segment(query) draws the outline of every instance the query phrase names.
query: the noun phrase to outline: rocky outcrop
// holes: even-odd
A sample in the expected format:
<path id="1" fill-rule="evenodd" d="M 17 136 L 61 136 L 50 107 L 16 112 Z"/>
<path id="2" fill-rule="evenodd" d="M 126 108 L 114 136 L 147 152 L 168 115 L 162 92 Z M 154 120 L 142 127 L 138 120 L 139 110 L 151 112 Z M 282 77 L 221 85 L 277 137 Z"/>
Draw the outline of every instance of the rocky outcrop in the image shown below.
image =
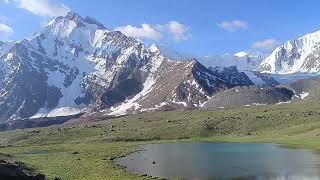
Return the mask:
<path id="1" fill-rule="evenodd" d="M 33 171 L 33 169 L 31 169 L 25 166 L 24 164 L 16 162 L 12 162 L 3 160 L 0 160 L 0 179 L 11 180 L 45 180 L 46 178 L 46 176 L 42 174 L 38 173 L 38 174 Z"/>
<path id="2" fill-rule="evenodd" d="M 208 101 L 202 106 L 205 108 L 219 108 L 236 107 L 243 106 L 260 105 L 264 105 L 281 103 L 291 101 L 293 96 L 294 96 L 294 92 L 288 89 L 281 87 L 275 87 L 263 86 L 265 87 L 252 86 L 248 87 L 245 86 L 241 87 L 237 87 L 220 92 L 216 94 Z"/>

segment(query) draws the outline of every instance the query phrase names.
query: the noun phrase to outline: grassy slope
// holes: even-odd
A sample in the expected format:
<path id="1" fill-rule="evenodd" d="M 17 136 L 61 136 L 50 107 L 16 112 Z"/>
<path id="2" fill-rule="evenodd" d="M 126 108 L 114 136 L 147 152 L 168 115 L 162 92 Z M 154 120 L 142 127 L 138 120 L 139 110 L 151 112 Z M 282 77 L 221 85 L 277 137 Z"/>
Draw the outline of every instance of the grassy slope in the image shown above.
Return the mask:
<path id="1" fill-rule="evenodd" d="M 298 147 L 302 147 L 320 149 L 320 104 L 307 104 L 291 105 L 287 105 L 250 107 L 227 110 L 201 111 L 173 112 L 158 112 L 138 115 L 134 115 L 106 121 L 76 125 L 55 126 L 46 128 L 24 130 L 0 133 L 0 144 L 5 145 L 11 145 L 11 147 L 4 147 L 0 148 L 0 153 L 9 154 L 13 155 L 16 160 L 21 161 L 45 174 L 55 178 L 57 176 L 63 179 L 139 179 L 143 178 L 136 175 L 128 174 L 112 163 L 111 158 L 123 155 L 135 150 L 139 145 L 147 143 L 158 143 L 171 141 L 184 140 L 232 141 L 241 142 L 266 142 L 281 143 Z M 78 155 L 73 153 L 78 151 Z"/>

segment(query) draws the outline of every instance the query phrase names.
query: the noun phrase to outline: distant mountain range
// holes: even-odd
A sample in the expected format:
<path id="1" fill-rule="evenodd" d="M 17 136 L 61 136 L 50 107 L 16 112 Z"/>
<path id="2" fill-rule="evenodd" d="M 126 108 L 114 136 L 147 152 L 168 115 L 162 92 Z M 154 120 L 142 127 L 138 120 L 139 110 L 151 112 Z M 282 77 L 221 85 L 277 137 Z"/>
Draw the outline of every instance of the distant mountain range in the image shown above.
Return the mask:
<path id="1" fill-rule="evenodd" d="M 211 67 L 217 66 L 224 67 L 237 66 L 239 70 L 256 70 L 262 61 L 266 56 L 265 54 L 257 52 L 249 51 L 240 51 L 240 52 L 233 54 L 228 53 L 223 55 L 207 56 L 198 58 L 200 62 L 201 62 L 206 66 L 208 67 L 213 66 Z"/>
<path id="2" fill-rule="evenodd" d="M 320 72 L 320 31 L 315 31 L 317 32 L 310 33 L 296 39 L 290 40 L 279 46 L 275 48 L 275 50 L 269 54 L 262 53 L 249 50 L 239 52 L 234 54 L 228 53 L 221 55 L 216 55 L 200 57 L 194 57 L 197 59 L 203 64 L 208 67 L 212 66 L 220 66 L 224 67 L 237 66 L 239 70 L 253 70 L 260 71 L 268 73 L 277 74 L 309 73 L 316 73 Z M 168 56 L 172 56 L 172 54 L 177 58 L 184 58 L 189 57 L 170 49 L 169 52 L 167 46 L 162 52 Z"/>
<path id="3" fill-rule="evenodd" d="M 287 91 L 277 87 L 285 78 L 267 73 L 279 73 L 318 72 L 320 64 L 319 55 L 320 51 L 318 45 L 320 41 L 319 33 L 313 33 L 281 45 L 270 56 L 250 51 L 242 51 L 235 54 L 198 58 L 184 55 L 164 45 L 158 45 L 154 44 L 149 47 L 134 38 L 128 37 L 118 31 L 112 31 L 108 29 L 101 23 L 91 17 L 83 17 L 71 11 L 65 16 L 55 18 L 39 32 L 28 38 L 15 42 L 0 42 L 0 122 L 9 123 L 20 120 L 65 116 L 73 116 L 77 114 L 99 112 L 107 116 L 115 116 L 159 110 L 183 109 L 204 107 L 221 107 L 216 103 L 222 101 L 230 92 L 234 94 L 235 88 L 241 86 L 248 87 L 238 89 L 242 94 L 231 96 L 240 99 L 252 95 L 249 101 L 240 101 L 242 102 L 277 103 L 289 100 L 294 96 L 288 85 Z M 269 86 L 264 91 L 259 86 Z M 301 80 L 309 76 L 303 74 Z M 294 76 L 294 80 L 300 79 Z"/>
<path id="4" fill-rule="evenodd" d="M 236 66 L 240 70 L 256 70 L 267 55 L 263 53 L 251 51 L 250 50 L 242 51 L 239 52 L 234 54 L 227 53 L 222 55 L 212 55 L 202 56 L 204 57 L 189 54 L 176 51 L 176 50 L 167 46 L 163 44 L 157 44 L 153 43 L 149 48 L 151 51 L 155 52 L 157 51 L 170 58 L 170 59 L 179 60 L 186 60 L 194 58 L 207 67 L 216 67 L 214 66 L 225 67 Z"/>

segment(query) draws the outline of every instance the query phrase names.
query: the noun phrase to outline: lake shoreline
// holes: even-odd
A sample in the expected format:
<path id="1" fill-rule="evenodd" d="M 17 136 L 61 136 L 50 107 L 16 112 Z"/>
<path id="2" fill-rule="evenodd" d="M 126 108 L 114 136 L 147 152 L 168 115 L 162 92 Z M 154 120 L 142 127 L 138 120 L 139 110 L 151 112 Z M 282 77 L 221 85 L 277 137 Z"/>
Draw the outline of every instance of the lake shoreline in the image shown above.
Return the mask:
<path id="1" fill-rule="evenodd" d="M 280 141 L 274 139 L 278 139 L 280 137 L 271 137 L 251 136 L 217 136 L 213 137 L 199 137 L 188 139 L 165 140 L 152 141 L 148 142 L 149 141 L 143 142 L 135 147 L 134 146 L 135 151 L 129 152 L 123 155 L 120 155 L 116 157 L 112 157 L 112 161 L 115 165 L 126 173 L 126 174 L 141 177 L 159 178 L 163 179 L 163 177 L 159 176 L 151 176 L 144 174 L 139 174 L 128 172 L 125 167 L 122 166 L 116 163 L 116 160 L 120 158 L 125 157 L 137 152 L 141 151 L 143 150 L 139 150 L 139 148 L 150 144 L 166 144 L 171 143 L 169 144 L 182 143 L 188 143 L 192 142 L 197 143 L 205 142 L 210 143 L 241 143 L 262 144 L 267 144 L 279 146 L 284 148 L 297 149 L 312 150 L 319 151 L 320 153 L 320 148 L 313 146 L 306 145 L 302 143 L 297 144 L 293 144 L 284 140 Z"/>
<path id="2" fill-rule="evenodd" d="M 138 167 L 142 166 L 140 160 L 138 164 L 141 164 L 137 167 L 130 162 L 131 166 L 123 165 L 126 161 L 132 161 L 134 158 L 132 157 L 138 157 L 142 154 L 149 153 L 147 152 L 151 150 L 145 149 L 149 146 L 161 147 L 163 144 L 165 147 L 170 146 L 186 146 L 190 145 L 195 146 L 202 145 L 217 146 L 215 145 L 222 146 L 220 145 L 227 146 L 235 146 L 235 147 L 239 146 L 243 147 L 247 146 L 252 147 L 259 147 L 260 145 L 263 147 L 275 147 L 276 149 L 280 149 L 284 151 L 287 150 L 294 153 L 296 148 L 298 150 L 295 152 L 313 152 L 314 149 L 297 147 L 289 146 L 284 143 L 280 144 L 278 143 L 268 142 L 236 141 L 219 137 L 220 141 L 214 140 L 198 140 L 200 139 L 195 140 L 187 139 L 189 140 L 167 141 L 163 141 L 159 142 L 155 141 L 149 142 L 145 144 L 140 144 L 138 150 L 134 152 L 130 153 L 113 160 L 113 163 L 123 170 L 126 174 L 133 175 L 141 177 L 160 178 L 168 178 L 168 176 L 160 176 L 152 174 L 146 173 L 136 172 Z M 158 159 L 149 158 L 148 160 L 145 159 L 148 163 L 153 162 L 153 164 L 161 164 L 162 160 L 157 155 Z M 237 155 L 236 151 L 233 155 Z M 147 156 L 143 155 L 144 159 Z M 140 151 L 142 153 L 136 153 Z M 310 153 L 313 154 L 318 154 L 316 153 Z M 157 147 L 157 151 L 159 150 Z M 183 176 L 176 176 L 179 177 Z M 151 153 L 153 152 L 148 152 Z M 291 159 L 293 158 L 288 158 Z"/>

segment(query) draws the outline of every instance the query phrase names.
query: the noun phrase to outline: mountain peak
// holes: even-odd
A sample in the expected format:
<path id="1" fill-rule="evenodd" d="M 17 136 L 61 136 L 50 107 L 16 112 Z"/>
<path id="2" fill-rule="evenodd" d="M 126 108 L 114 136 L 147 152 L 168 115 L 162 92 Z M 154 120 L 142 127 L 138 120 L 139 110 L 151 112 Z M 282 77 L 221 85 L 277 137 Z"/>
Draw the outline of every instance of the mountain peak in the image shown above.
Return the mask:
<path id="1" fill-rule="evenodd" d="M 156 44 L 154 43 L 152 43 L 151 47 L 150 45 L 148 49 L 153 53 L 161 52 L 160 51 L 160 50 Z"/>
<path id="2" fill-rule="evenodd" d="M 84 18 L 78 14 L 72 11 L 71 11 L 63 18 L 74 21 L 75 22 L 80 22 L 86 24 L 93 24 L 97 26 L 98 28 L 102 29 L 106 29 L 104 25 L 100 22 L 94 18 L 88 16 Z"/>
<path id="3" fill-rule="evenodd" d="M 68 14 L 64 16 L 60 16 L 55 18 L 45 26 L 54 26 L 60 23 L 65 23 L 63 24 L 69 23 L 76 24 L 76 27 L 82 27 L 86 26 L 95 25 L 97 29 L 106 29 L 106 27 L 100 22 L 95 19 L 96 18 L 90 17 L 85 17 L 85 18 L 81 16 L 78 13 L 71 11 L 67 13 Z"/>
<path id="4" fill-rule="evenodd" d="M 88 24 L 92 24 L 97 25 L 98 28 L 102 29 L 106 29 L 106 27 L 101 23 L 94 18 L 92 17 L 88 17 L 88 16 L 84 18 L 84 22 Z"/>
<path id="5" fill-rule="evenodd" d="M 66 18 L 70 20 L 83 20 L 83 18 L 78 14 L 72 11 L 69 11 L 65 17 Z"/>

